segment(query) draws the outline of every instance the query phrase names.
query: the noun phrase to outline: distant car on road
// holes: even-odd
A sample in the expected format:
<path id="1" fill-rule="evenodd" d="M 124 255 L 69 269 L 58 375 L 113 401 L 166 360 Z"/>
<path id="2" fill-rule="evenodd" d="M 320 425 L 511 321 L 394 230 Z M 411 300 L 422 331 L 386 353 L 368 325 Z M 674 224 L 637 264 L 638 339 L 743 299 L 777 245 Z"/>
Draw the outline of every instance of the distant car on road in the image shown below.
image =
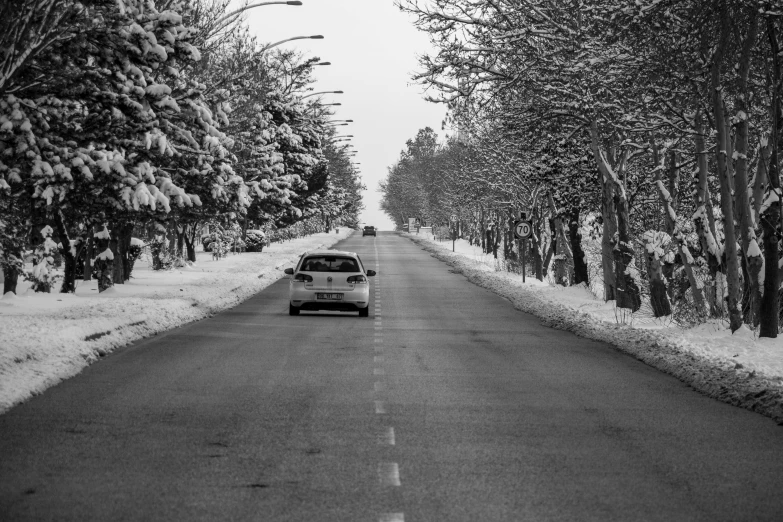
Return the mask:
<path id="1" fill-rule="evenodd" d="M 363 263 L 356 253 L 331 250 L 304 252 L 295 268 L 286 268 L 284 272 L 291 277 L 289 284 L 289 315 L 299 315 L 301 311 L 331 310 L 340 311 L 358 311 L 360 317 L 369 317 L 369 277 L 375 276 L 376 272 L 372 270 L 365 270 Z"/>
<path id="2" fill-rule="evenodd" d="M 363 237 L 369 235 L 376 236 L 376 230 L 374 226 L 365 226 L 363 229 Z"/>

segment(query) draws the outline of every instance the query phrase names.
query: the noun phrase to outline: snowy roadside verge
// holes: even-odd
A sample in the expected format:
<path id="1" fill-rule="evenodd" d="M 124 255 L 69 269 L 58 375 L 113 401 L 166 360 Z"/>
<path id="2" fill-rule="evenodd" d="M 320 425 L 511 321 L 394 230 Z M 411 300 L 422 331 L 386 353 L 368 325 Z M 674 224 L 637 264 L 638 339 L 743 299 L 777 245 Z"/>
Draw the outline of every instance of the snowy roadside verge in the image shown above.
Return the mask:
<path id="1" fill-rule="evenodd" d="M 153 271 L 140 259 L 130 281 L 98 295 L 96 281 L 80 283 L 75 294 L 44 294 L 25 291 L 25 284 L 20 281 L 18 297 L 10 294 L 0 299 L 0 413 L 62 381 L 79 373 L 83 368 L 121 346 L 211 315 L 236 305 L 272 284 L 282 276 L 281 269 L 294 263 L 303 251 L 330 247 L 351 234 L 354 230 L 344 228 L 338 233 L 322 233 L 282 243 L 274 243 L 261 253 L 230 254 L 219 261 L 212 260 L 209 253 L 198 253 L 196 265 L 168 271 Z"/>
<path id="2" fill-rule="evenodd" d="M 409 239 L 438 259 L 447 263 L 470 281 L 507 299 L 518 309 L 541 318 L 544 325 L 569 331 L 586 338 L 606 342 L 651 366 L 670 374 L 710 397 L 771 417 L 779 424 L 783 424 L 783 344 L 780 340 L 756 339 L 745 328 L 732 336 L 728 330 L 718 325 L 705 325 L 689 330 L 655 321 L 635 326 L 618 324 L 614 319 L 613 306 L 596 299 L 582 287 L 564 289 L 529 279 L 524 284 L 520 275 L 495 271 L 475 249 L 459 248 L 456 253 L 451 252 L 452 243 L 437 243 L 429 237 L 402 233 Z"/>

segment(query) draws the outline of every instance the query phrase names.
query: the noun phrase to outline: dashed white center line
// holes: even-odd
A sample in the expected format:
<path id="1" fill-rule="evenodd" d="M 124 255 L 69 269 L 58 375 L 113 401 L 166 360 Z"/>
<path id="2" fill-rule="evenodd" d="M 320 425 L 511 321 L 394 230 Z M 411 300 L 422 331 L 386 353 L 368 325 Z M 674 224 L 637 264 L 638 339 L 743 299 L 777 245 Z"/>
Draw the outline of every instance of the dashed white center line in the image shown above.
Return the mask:
<path id="1" fill-rule="evenodd" d="M 378 445 L 395 445 L 395 433 L 393 427 L 388 427 L 384 430 L 378 434 Z"/>
<path id="2" fill-rule="evenodd" d="M 382 353 L 383 336 L 381 319 L 382 307 L 382 297 L 380 283 L 380 279 L 375 277 L 375 317 L 374 350 L 376 354 Z M 378 475 L 381 486 L 400 486 L 399 468 L 397 463 L 378 463 Z M 394 427 L 386 427 L 377 434 L 377 443 L 381 445 L 396 446 Z M 400 512 L 379 513 L 379 522 L 404 522 L 404 514 Z M 374 363 L 373 374 L 377 376 L 385 376 L 385 371 L 382 366 L 385 361 L 384 355 L 375 355 L 373 359 Z M 381 400 L 374 400 L 376 414 L 387 414 L 386 403 Z M 385 387 L 383 382 L 377 380 L 374 384 L 375 392 L 383 391 Z M 377 245 L 375 243 L 376 265 L 376 271 L 380 271 L 380 266 Z"/>
<path id="3" fill-rule="evenodd" d="M 378 468 L 378 472 L 380 483 L 385 486 L 400 486 L 399 468 L 397 463 L 379 463 Z"/>

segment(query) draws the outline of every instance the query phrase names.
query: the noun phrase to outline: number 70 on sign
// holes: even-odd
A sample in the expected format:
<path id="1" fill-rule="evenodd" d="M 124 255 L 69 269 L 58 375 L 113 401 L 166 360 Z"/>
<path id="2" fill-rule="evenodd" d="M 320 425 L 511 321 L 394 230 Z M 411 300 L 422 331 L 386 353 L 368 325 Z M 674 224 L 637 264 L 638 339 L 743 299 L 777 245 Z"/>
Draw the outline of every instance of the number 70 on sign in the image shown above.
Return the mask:
<path id="1" fill-rule="evenodd" d="M 532 233 L 532 224 L 528 221 L 516 221 L 514 227 L 514 234 L 517 239 L 527 239 Z"/>

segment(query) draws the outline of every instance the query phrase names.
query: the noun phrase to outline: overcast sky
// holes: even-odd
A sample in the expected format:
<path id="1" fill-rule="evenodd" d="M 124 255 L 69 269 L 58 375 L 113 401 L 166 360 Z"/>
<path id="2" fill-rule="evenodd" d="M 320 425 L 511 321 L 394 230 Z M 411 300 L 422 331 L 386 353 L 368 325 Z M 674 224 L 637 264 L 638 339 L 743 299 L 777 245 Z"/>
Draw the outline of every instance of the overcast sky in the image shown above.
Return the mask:
<path id="1" fill-rule="evenodd" d="M 393 229 L 392 223 L 379 208 L 380 195 L 377 191 L 378 182 L 386 176 L 388 167 L 396 161 L 407 140 L 414 137 L 419 129 L 430 125 L 442 138 L 441 123 L 445 116 L 445 107 L 423 101 L 421 86 L 412 83 L 410 76 L 418 68 L 416 56 L 427 52 L 430 48 L 426 35 L 415 29 L 409 17 L 394 6 L 393 0 L 303 0 L 302 7 L 275 5 L 260 7 L 248 11 L 247 22 L 253 32 L 264 42 L 274 42 L 293 36 L 322 34 L 324 40 L 298 40 L 283 44 L 280 48 L 299 49 L 308 57 L 315 56 L 333 64 L 316 68 L 316 90 L 344 90 L 345 94 L 324 95 L 324 103 L 339 102 L 343 105 L 335 108 L 335 119 L 352 119 L 356 122 L 342 128 L 341 134 L 354 134 L 352 142 L 358 152 L 356 157 L 366 189 L 364 196 L 365 209 L 360 220 L 384 230 Z"/>

